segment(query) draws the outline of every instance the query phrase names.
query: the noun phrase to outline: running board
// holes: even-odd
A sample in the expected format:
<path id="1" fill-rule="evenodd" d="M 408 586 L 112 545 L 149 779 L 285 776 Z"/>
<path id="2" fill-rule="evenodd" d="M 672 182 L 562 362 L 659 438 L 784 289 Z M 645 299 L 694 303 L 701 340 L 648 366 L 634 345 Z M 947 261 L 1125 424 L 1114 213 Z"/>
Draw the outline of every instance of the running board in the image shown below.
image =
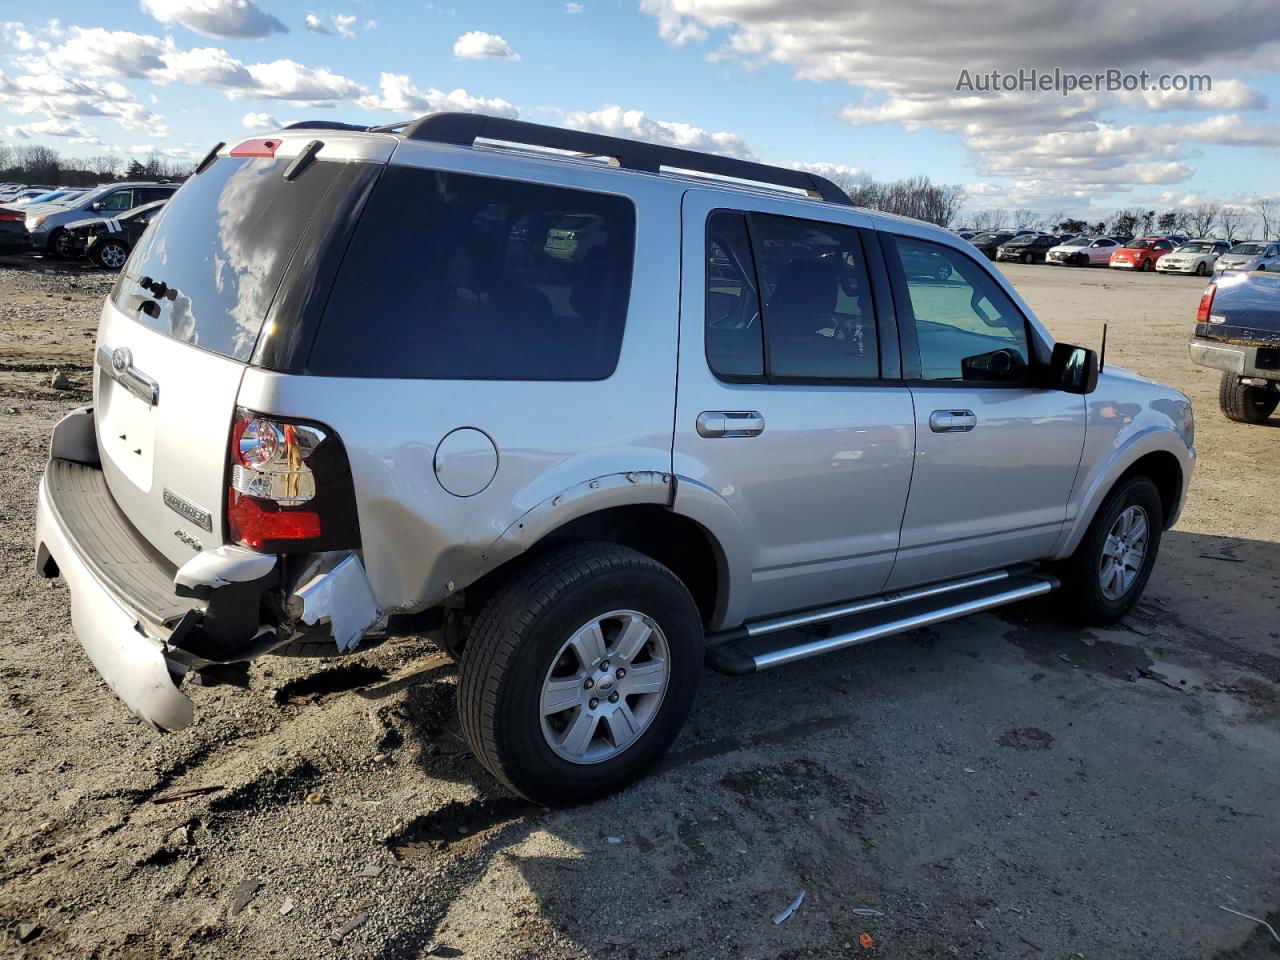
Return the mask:
<path id="1" fill-rule="evenodd" d="M 706 662 L 712 669 L 731 675 L 744 675 L 1002 606 L 1052 592 L 1060 585 L 1056 578 L 1046 573 L 1025 573 L 1025 569 L 1003 570 L 840 605 L 761 621 L 706 638 Z M 845 621 L 834 628 L 823 626 L 837 620 Z"/>

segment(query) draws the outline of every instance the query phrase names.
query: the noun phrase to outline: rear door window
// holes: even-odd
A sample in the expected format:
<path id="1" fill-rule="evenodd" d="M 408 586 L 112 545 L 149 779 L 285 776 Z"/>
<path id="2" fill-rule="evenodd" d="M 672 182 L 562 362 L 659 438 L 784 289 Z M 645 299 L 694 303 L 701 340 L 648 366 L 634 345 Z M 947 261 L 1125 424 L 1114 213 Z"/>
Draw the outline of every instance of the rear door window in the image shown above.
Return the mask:
<path id="1" fill-rule="evenodd" d="M 705 310 L 706 324 L 705 345 L 708 362 L 713 372 L 724 378 L 760 378 L 764 372 L 764 353 L 760 301 L 745 214 L 718 210 L 708 219 L 706 241 L 706 289 Z"/>
<path id="2" fill-rule="evenodd" d="M 306 367 L 310 373 L 337 376 L 449 379 L 594 380 L 610 377 L 618 361 L 630 292 L 636 219 L 631 202 L 624 197 L 538 184 L 402 166 L 388 166 L 367 204 L 340 270 Z"/>

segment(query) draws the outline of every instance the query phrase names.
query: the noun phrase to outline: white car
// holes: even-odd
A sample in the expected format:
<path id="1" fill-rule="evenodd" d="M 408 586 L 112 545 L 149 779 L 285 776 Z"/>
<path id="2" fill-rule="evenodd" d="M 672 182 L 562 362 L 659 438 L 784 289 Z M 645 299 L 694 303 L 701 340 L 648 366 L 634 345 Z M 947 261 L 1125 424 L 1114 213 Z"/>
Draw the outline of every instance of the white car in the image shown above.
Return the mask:
<path id="1" fill-rule="evenodd" d="M 1188 274 L 1204 276 L 1212 272 L 1219 257 L 1230 249 L 1230 244 L 1220 240 L 1205 239 L 1190 241 L 1176 248 L 1157 261 L 1155 266 L 1156 272 Z"/>
<path id="2" fill-rule="evenodd" d="M 1107 266 L 1112 254 L 1120 245 L 1120 241 L 1109 237 L 1075 237 L 1047 250 L 1045 263 L 1055 265 L 1090 266 Z"/>
<path id="3" fill-rule="evenodd" d="M 1219 257 L 1214 267 L 1215 274 L 1226 271 L 1242 271 L 1261 270 L 1280 271 L 1280 243 L 1261 241 L 1244 241 L 1237 243 Z"/>

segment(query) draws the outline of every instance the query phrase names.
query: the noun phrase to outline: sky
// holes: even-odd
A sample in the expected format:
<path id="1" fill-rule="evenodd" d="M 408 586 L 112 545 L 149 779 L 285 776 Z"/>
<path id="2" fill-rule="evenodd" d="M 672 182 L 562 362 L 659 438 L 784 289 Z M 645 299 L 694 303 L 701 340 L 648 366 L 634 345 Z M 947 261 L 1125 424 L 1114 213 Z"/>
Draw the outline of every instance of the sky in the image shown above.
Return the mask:
<path id="1" fill-rule="evenodd" d="M 1243 203 L 1254 195 L 1280 193 L 1280 12 L 1274 0 L 1165 0 L 1161 3 L 914 0 L 507 0 L 324 0 L 135 0 L 44 3 L 0 1 L 0 140 L 10 145 L 43 144 L 78 157 L 111 153 L 197 159 L 211 146 L 305 118 L 379 124 L 442 110 L 473 110 L 708 150 L 840 176 L 893 179 L 921 174 L 966 188 L 966 210 L 1028 208 L 1092 219 L 1116 208 L 1190 205 L 1207 199 Z M 1213 89 L 1199 92 L 981 92 L 955 89 L 961 75 L 1055 69 L 1082 74 L 1106 71 L 1209 75 Z"/>

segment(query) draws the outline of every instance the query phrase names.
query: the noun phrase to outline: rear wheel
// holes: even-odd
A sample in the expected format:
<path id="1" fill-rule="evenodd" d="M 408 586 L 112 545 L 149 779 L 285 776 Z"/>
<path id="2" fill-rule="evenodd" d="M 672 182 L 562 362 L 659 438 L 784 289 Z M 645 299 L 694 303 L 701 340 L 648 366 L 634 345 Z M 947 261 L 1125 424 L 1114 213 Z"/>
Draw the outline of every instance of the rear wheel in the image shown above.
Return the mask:
<path id="1" fill-rule="evenodd" d="M 693 701 L 702 664 L 702 627 L 697 607 L 685 586 L 670 570 L 643 554 L 611 543 L 572 544 L 534 558 L 487 601 L 469 633 L 459 672 L 458 706 L 462 732 L 480 761 L 510 789 L 538 803 L 555 805 L 583 802 L 617 790 L 636 778 L 665 752 L 681 728 Z"/>
<path id="2" fill-rule="evenodd" d="M 1220 383 L 1219 397 L 1221 410 L 1228 419 L 1238 422 L 1251 423 L 1261 423 L 1267 420 L 1280 404 L 1280 393 L 1270 389 L 1243 384 L 1238 376 L 1224 371 Z"/>
<path id="3" fill-rule="evenodd" d="M 96 263 L 107 269 L 118 270 L 122 268 L 128 257 L 128 248 L 118 240 L 104 240 L 94 246 L 92 257 Z"/>
<path id="4" fill-rule="evenodd" d="M 1116 486 L 1099 509 L 1078 548 L 1060 567 L 1065 608 L 1071 618 L 1089 625 L 1107 625 L 1123 617 L 1138 600 L 1150 576 L 1157 555 L 1163 527 L 1163 507 L 1157 488 L 1147 476 L 1134 476 Z"/>

